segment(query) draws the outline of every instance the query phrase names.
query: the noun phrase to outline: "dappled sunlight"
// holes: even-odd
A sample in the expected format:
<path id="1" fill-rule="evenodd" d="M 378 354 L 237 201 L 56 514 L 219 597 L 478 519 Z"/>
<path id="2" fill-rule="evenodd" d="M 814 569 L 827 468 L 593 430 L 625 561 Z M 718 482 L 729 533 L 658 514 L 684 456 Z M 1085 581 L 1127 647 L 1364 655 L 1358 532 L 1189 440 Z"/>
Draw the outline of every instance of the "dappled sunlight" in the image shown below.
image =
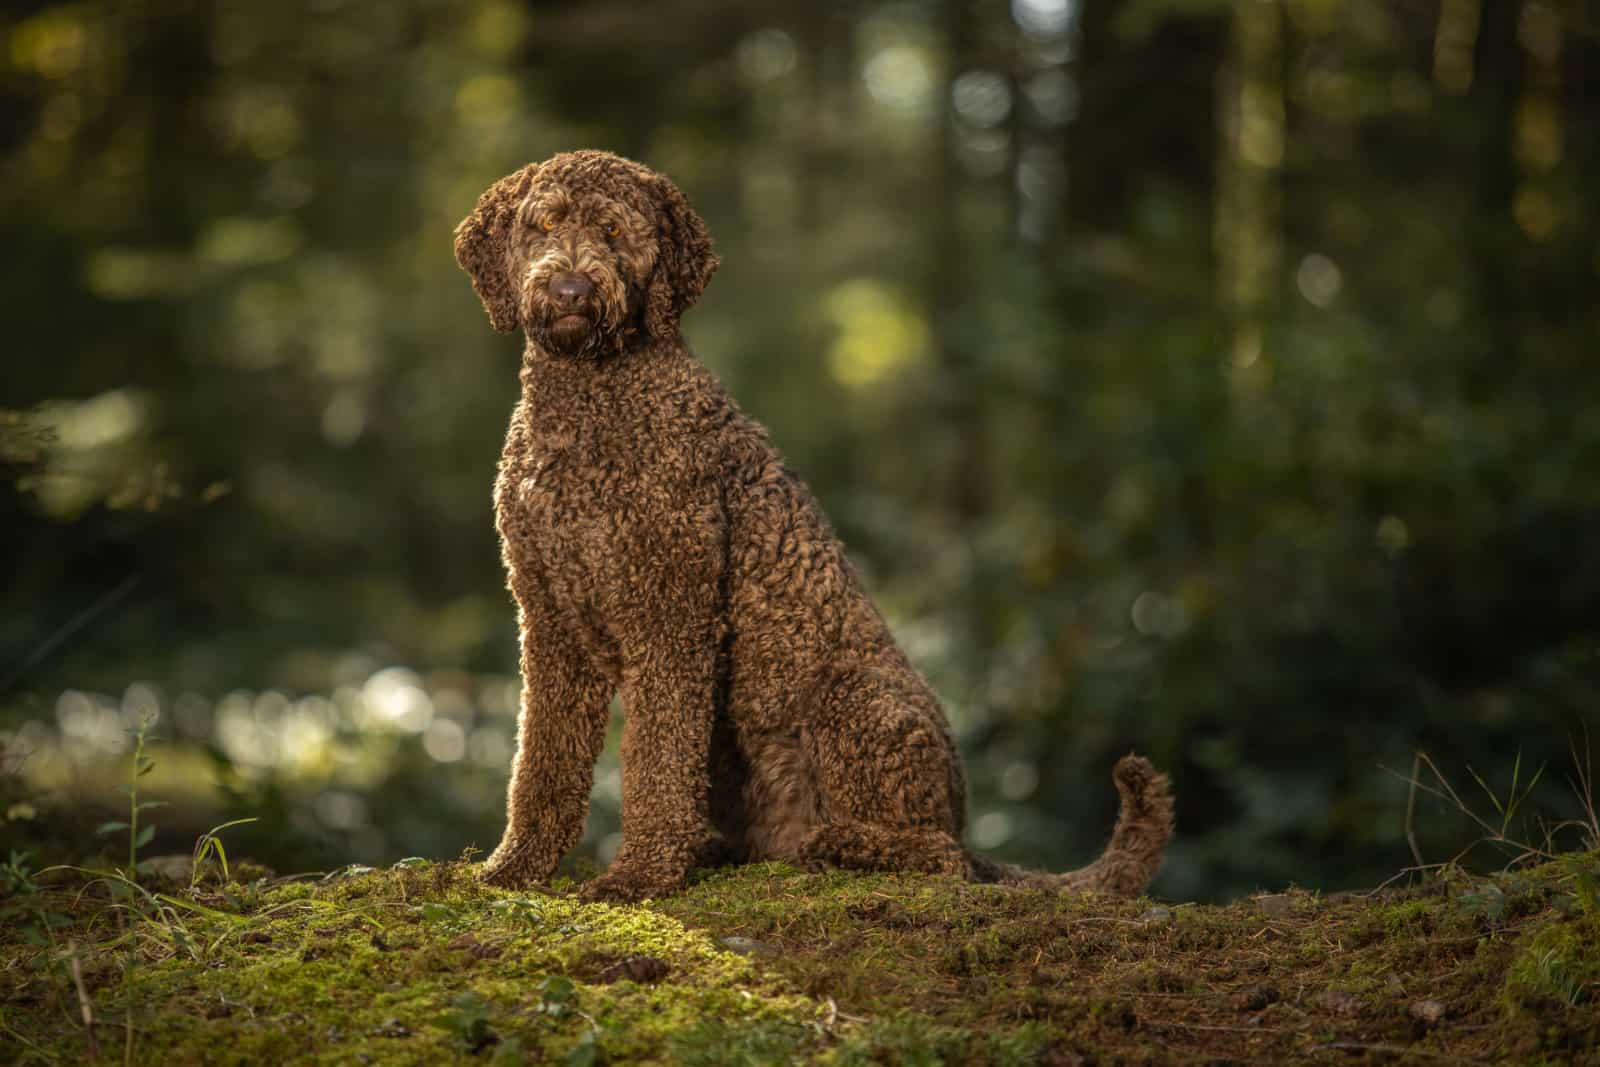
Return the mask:
<path id="1" fill-rule="evenodd" d="M 392 812 L 373 810 L 372 793 L 385 789 L 398 757 L 409 750 L 451 777 L 464 795 L 476 796 L 491 824 L 512 755 L 518 683 L 499 675 L 475 677 L 452 671 L 433 681 L 406 667 L 390 666 L 374 670 L 355 684 L 338 685 L 328 694 L 291 695 L 279 690 L 227 692 L 213 703 L 191 691 L 167 698 L 156 685 L 135 682 L 120 696 L 69 689 L 58 696 L 52 716 L 27 719 L 0 730 L 0 751 L 8 758 L 5 773 L 20 774 L 32 796 L 71 798 L 75 804 L 114 806 L 112 786 L 122 775 L 133 731 L 149 720 L 158 770 L 148 785 L 158 794 L 178 792 L 197 810 L 224 800 L 219 790 L 255 785 L 288 790 L 307 805 L 297 818 L 303 833 L 341 835 L 357 856 L 377 860 L 392 847 Z M 595 795 L 607 806 L 590 832 L 593 841 L 613 829 L 620 790 L 613 757 L 608 757 L 609 774 L 601 773 Z M 201 773 L 208 750 L 223 758 Z"/>
<path id="2" fill-rule="evenodd" d="M 837 285 L 825 298 L 824 308 L 839 332 L 829 352 L 828 365 L 836 379 L 847 386 L 870 386 L 891 378 L 918 361 L 926 358 L 931 339 L 927 323 L 915 308 L 898 296 L 892 288 L 875 279 L 861 279 Z"/>
<path id="3" fill-rule="evenodd" d="M 0 412 L 0 456 L 23 460 L 32 470 L 16 479 L 16 489 L 32 498 L 43 512 L 58 519 L 72 520 L 97 505 L 116 511 L 138 510 L 153 512 L 183 498 L 215 499 L 227 491 L 216 483 L 204 487 L 187 485 L 176 477 L 169 462 L 153 448 L 148 436 L 153 397 L 142 391 L 122 387 L 76 401 L 49 401 L 28 412 Z"/>

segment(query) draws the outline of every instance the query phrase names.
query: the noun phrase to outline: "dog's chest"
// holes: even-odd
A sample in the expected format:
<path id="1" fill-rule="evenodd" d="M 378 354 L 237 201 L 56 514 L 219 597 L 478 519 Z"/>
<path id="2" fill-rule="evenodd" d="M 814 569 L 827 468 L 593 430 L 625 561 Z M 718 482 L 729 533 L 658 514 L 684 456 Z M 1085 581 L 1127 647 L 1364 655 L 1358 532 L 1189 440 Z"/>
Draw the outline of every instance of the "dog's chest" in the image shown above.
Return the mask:
<path id="1" fill-rule="evenodd" d="M 594 441 L 570 432 L 531 434 L 523 439 L 514 453 L 508 452 L 506 470 L 499 493 L 499 508 L 516 516 L 520 528 L 515 536 L 537 549 L 549 564 L 562 562 L 602 536 L 605 524 L 599 521 L 604 509 L 603 500 L 621 488 L 617 466 Z"/>
<path id="2" fill-rule="evenodd" d="M 672 526 L 671 514 L 686 505 L 659 462 L 618 440 L 619 434 L 569 432 L 528 433 L 507 456 L 498 493 L 501 533 L 520 552 L 535 552 L 543 572 L 567 576 L 568 584 L 590 585 L 605 583 L 624 560 L 637 559 L 640 535 Z"/>

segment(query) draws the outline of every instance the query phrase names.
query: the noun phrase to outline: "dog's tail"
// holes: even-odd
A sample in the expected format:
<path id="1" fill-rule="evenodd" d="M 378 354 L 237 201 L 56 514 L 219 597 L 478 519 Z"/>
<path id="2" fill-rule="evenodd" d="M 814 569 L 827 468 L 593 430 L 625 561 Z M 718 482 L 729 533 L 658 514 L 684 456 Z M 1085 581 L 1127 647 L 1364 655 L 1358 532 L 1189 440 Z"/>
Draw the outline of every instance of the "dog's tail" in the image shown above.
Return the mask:
<path id="1" fill-rule="evenodd" d="M 1157 771 L 1146 759 L 1131 753 L 1117 763 L 1112 774 L 1120 797 L 1120 811 L 1109 843 L 1099 857 L 1084 868 L 1064 873 L 1038 872 L 972 855 L 971 860 L 977 877 L 982 881 L 1061 890 L 1092 891 L 1131 896 L 1140 894 L 1156 874 L 1174 830 L 1174 805 L 1167 776 Z"/>

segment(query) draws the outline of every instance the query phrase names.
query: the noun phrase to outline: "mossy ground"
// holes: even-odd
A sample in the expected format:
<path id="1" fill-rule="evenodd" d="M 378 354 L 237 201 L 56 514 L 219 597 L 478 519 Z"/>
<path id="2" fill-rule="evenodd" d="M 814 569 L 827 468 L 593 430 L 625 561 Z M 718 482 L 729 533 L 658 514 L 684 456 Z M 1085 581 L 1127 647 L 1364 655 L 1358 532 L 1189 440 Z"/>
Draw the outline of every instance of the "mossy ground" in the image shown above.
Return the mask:
<path id="1" fill-rule="evenodd" d="M 703 872 L 685 894 L 633 908 L 581 904 L 568 894 L 509 893 L 479 886 L 469 864 L 420 862 L 323 878 L 183 885 L 146 900 L 135 923 L 113 883 L 64 874 L 11 881 L 0 948 L 0 1062 L 81 1062 L 93 1045 L 102 1059 L 143 1063 L 373 1063 L 510 1062 L 739 1064 L 787 1062 L 953 1064 L 1371 1061 L 1600 1063 L 1600 852 L 1488 878 L 1454 873 L 1409 890 L 1325 898 L 1297 890 L 1222 907 L 1177 905 L 968 885 L 930 877 L 797 872 L 776 864 Z"/>

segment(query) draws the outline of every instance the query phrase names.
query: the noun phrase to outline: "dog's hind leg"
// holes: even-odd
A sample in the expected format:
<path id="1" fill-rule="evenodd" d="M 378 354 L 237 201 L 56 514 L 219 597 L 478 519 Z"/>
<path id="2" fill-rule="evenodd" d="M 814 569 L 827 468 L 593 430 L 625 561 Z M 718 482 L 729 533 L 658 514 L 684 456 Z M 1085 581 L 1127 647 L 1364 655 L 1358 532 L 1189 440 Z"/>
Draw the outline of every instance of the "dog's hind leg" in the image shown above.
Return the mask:
<path id="1" fill-rule="evenodd" d="M 842 672 L 821 696 L 801 731 L 802 747 L 818 788 L 819 821 L 800 841 L 795 857 L 801 863 L 873 869 L 908 870 L 972 877 L 969 859 L 959 840 L 962 822 L 963 784 L 958 756 L 938 706 L 910 672 L 893 665 Z"/>

